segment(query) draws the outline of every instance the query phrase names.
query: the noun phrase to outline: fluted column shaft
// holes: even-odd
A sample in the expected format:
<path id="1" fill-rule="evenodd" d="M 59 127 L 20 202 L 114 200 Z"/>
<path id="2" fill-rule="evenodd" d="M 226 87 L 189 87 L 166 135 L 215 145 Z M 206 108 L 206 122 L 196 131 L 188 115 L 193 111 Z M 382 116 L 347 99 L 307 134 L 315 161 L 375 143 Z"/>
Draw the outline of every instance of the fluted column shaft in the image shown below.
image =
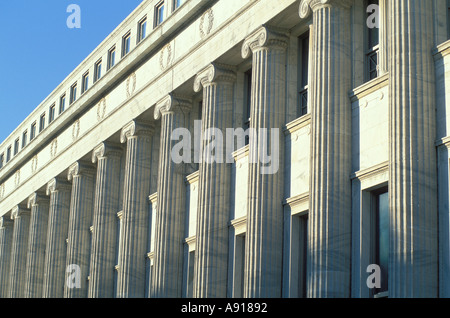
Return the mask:
<path id="1" fill-rule="evenodd" d="M 352 122 L 351 105 L 348 93 L 351 88 L 351 49 L 350 6 L 352 1 L 331 0 L 329 1 L 312 1 L 313 21 L 311 60 L 311 68 L 312 74 L 309 92 L 312 114 L 310 193 L 309 230 L 308 239 L 309 253 L 307 283 L 307 297 L 350 297 L 351 247 L 351 128 Z"/>
<path id="2" fill-rule="evenodd" d="M 216 129 L 225 135 L 226 129 L 233 127 L 233 90 L 236 77 L 234 73 L 221 66 L 211 65 L 197 75 L 196 82 L 194 89 L 199 92 L 203 86 L 202 139 L 202 156 L 199 171 L 199 186 L 194 277 L 194 297 L 205 298 L 226 297 L 228 264 L 228 224 L 230 217 L 231 164 L 226 163 L 226 144 L 224 139 L 222 143 L 218 135 L 216 137 L 211 129 Z M 213 135 L 216 142 L 215 147 L 215 158 L 212 157 L 211 146 Z"/>
<path id="3" fill-rule="evenodd" d="M 25 208 L 27 207 L 17 206 L 12 210 L 11 218 L 14 222 L 14 228 L 11 252 L 10 277 L 8 298 L 24 298 L 26 265 L 29 230 L 30 218 L 30 211 Z"/>
<path id="4" fill-rule="evenodd" d="M 43 289 L 43 279 L 45 256 L 46 243 L 48 222 L 49 204 L 48 198 L 39 195 L 35 193 L 28 199 L 28 207 L 31 211 L 30 227 L 26 268 L 25 298 L 41 298 Z"/>
<path id="5" fill-rule="evenodd" d="M 64 298 L 86 298 L 88 295 L 88 285 L 87 278 L 89 274 L 90 257 L 91 237 L 90 228 L 92 224 L 92 219 L 94 203 L 95 175 L 95 171 L 93 167 L 84 163 L 78 162 L 69 168 L 68 180 L 72 182 L 72 186 L 70 212 L 68 235 L 66 268 L 71 265 L 75 265 L 79 266 L 80 272 L 80 288 L 71 288 L 71 285 L 65 284 L 64 293 Z M 66 282 L 72 273 L 66 271 Z"/>
<path id="6" fill-rule="evenodd" d="M 434 14 L 433 7 L 427 0 L 399 0 L 389 2 L 388 12 L 391 18 L 389 25 L 389 73 L 390 77 L 389 94 L 389 115 L 390 158 L 389 181 L 390 228 L 389 297 L 436 297 L 438 293 L 438 259 L 437 194 L 436 149 L 434 144 L 436 139 L 435 86 L 435 67 L 431 51 L 434 47 Z"/>
<path id="7" fill-rule="evenodd" d="M 264 26 L 251 35 L 244 43 L 243 50 L 244 59 L 252 53 L 252 82 L 250 128 L 254 130 L 254 136 L 250 135 L 249 154 L 249 188 L 245 264 L 244 296 L 249 298 L 272 297 L 281 297 L 282 271 L 283 213 L 282 201 L 284 188 L 283 177 L 284 139 L 281 130 L 286 121 L 286 51 L 288 43 L 288 38 L 285 34 Z M 272 155 L 271 163 L 273 171 L 269 171 L 267 164 L 263 159 L 263 155 Z"/>
<path id="8" fill-rule="evenodd" d="M 10 268 L 11 250 L 13 235 L 13 223 L 8 216 L 5 215 L 0 217 L 0 298 L 6 298 L 8 295 L 9 286 L 10 278 L 9 280 Z"/>
<path id="9" fill-rule="evenodd" d="M 126 162 L 125 173 L 123 206 L 122 229 L 122 241 L 120 242 L 118 284 L 118 298 L 142 298 L 145 294 L 145 258 L 148 251 L 149 244 L 149 211 L 148 198 L 150 191 L 151 161 L 150 163 L 151 141 L 153 130 L 150 126 L 133 121 L 122 130 L 121 143 L 127 142 Z"/>
<path id="10" fill-rule="evenodd" d="M 172 157 L 172 150 L 175 144 L 179 143 L 179 140 L 172 140 L 172 134 L 175 129 L 188 127 L 189 112 L 190 102 L 177 99 L 169 96 L 156 105 L 155 118 L 161 117 L 160 155 L 159 160 L 157 211 L 155 231 L 156 231 L 155 239 L 154 270 L 152 285 L 152 296 L 157 297 L 163 297 L 178 298 L 182 296 L 183 251 L 184 253 L 183 242 L 185 235 L 186 208 L 185 168 L 185 163 L 175 163 Z"/>
<path id="11" fill-rule="evenodd" d="M 51 181 L 47 187 L 47 193 L 50 197 L 50 201 L 48 225 L 44 271 L 43 298 L 63 298 L 64 292 L 66 265 L 66 258 L 67 248 L 66 241 L 68 234 L 68 226 L 70 211 L 71 187 L 65 180 L 58 178 Z"/>
<path id="12" fill-rule="evenodd" d="M 94 206 L 92 248 L 90 267 L 89 298 L 114 298 L 114 268 L 116 264 L 116 240 L 118 235 L 117 230 L 117 213 L 120 209 L 119 205 L 120 189 L 120 179 L 121 155 L 122 151 L 119 147 L 115 147 L 105 143 L 101 143 L 94 151 L 92 162 L 98 161 L 95 194 L 95 202 Z"/>

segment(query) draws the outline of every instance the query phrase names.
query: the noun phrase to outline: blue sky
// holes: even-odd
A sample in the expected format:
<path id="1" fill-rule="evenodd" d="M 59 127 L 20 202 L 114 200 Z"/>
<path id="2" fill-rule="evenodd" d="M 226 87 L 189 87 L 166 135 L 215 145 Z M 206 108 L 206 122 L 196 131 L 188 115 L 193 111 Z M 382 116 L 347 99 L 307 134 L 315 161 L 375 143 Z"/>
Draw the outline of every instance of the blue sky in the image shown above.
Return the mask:
<path id="1" fill-rule="evenodd" d="M 27 0 L 16 0 L 10 1 L 0 0 L 0 29 L 2 33 L 0 48 L 0 143 L 4 141 L 17 126 L 61 83 L 139 4 L 143 0 L 43 0 L 39 1 Z M 81 29 L 69 29 L 66 24 L 67 18 L 72 14 L 65 11 L 70 4 L 78 4 L 81 9 Z"/>

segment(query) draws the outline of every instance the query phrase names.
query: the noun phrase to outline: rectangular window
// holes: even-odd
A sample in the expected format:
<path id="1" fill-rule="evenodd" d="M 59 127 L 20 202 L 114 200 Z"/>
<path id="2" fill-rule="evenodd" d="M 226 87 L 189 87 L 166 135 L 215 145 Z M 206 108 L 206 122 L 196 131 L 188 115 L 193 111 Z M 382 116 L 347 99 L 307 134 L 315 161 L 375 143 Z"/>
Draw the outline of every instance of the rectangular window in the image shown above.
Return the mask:
<path id="1" fill-rule="evenodd" d="M 116 51 L 115 47 L 114 47 L 110 49 L 108 53 L 108 70 L 112 68 L 115 64 L 115 61 Z"/>
<path id="2" fill-rule="evenodd" d="M 45 113 L 41 115 L 40 120 L 39 132 L 42 132 L 44 130 L 45 126 L 45 119 L 46 115 Z"/>
<path id="3" fill-rule="evenodd" d="M 146 35 L 147 22 L 147 18 L 146 17 L 140 21 L 138 25 L 138 43 L 145 39 Z"/>
<path id="4" fill-rule="evenodd" d="M 102 61 L 100 58 L 100 60 L 96 62 L 94 70 L 94 82 L 98 81 L 101 77 L 102 73 Z"/>
<path id="5" fill-rule="evenodd" d="M 49 125 L 55 118 L 55 104 L 53 104 L 49 109 L 49 121 L 48 119 Z"/>
<path id="6" fill-rule="evenodd" d="M 379 66 L 378 68 L 379 60 L 379 28 L 375 27 L 371 28 L 367 27 L 365 51 L 366 51 L 366 59 L 365 63 L 366 65 L 366 81 L 369 81 L 378 77 L 379 73 Z M 372 5 L 379 5 L 379 0 L 370 0 L 367 2 L 367 6 Z M 366 12 L 366 21 L 373 13 L 371 12 Z"/>
<path id="7" fill-rule="evenodd" d="M 72 85 L 70 91 L 70 104 L 71 104 L 76 101 L 77 95 L 77 85 L 76 83 Z"/>
<path id="8" fill-rule="evenodd" d="M 63 111 L 64 113 L 65 108 L 65 104 L 66 96 L 64 95 L 60 97 L 59 112 L 60 115 Z"/>
<path id="9" fill-rule="evenodd" d="M 36 125 L 37 125 L 35 121 L 31 126 L 30 131 L 30 141 L 34 139 L 36 135 Z"/>
<path id="10" fill-rule="evenodd" d="M 22 137 L 22 148 L 23 148 L 27 145 L 28 139 L 28 130 L 27 130 L 23 132 Z"/>
<path id="11" fill-rule="evenodd" d="M 172 10 L 175 10 L 180 7 L 183 2 L 183 0 L 174 0 L 173 8 L 175 8 Z"/>
<path id="12" fill-rule="evenodd" d="M 307 273 L 307 244 L 308 222 L 308 214 L 292 215 L 291 252 L 291 266 L 292 270 L 291 275 L 291 281 L 298 282 L 296 285 L 292 285 L 291 294 L 290 292 L 291 297 L 304 298 L 307 296 L 306 291 L 307 283 L 306 285 Z"/>
<path id="13" fill-rule="evenodd" d="M 18 154 L 17 153 L 19 152 L 19 139 L 16 139 L 14 143 L 14 156 Z"/>
<path id="14" fill-rule="evenodd" d="M 3 152 L 0 156 L 0 169 L 3 168 L 4 162 L 4 156 Z"/>
<path id="15" fill-rule="evenodd" d="M 122 57 L 123 57 L 129 53 L 131 48 L 131 35 L 132 34 L 128 33 L 123 37 L 122 42 Z"/>
<path id="16" fill-rule="evenodd" d="M 234 275 L 233 279 L 234 283 L 233 298 L 242 298 L 244 295 L 244 277 L 245 255 L 245 241 L 246 237 L 244 233 L 235 237 L 235 254 L 234 267 L 233 272 L 234 270 Z"/>
<path id="17" fill-rule="evenodd" d="M 388 192 L 384 192 L 377 195 L 376 194 L 375 236 L 375 246 L 376 244 L 375 253 L 375 264 L 380 265 L 381 275 L 381 288 L 375 290 L 375 295 L 382 295 L 388 292 L 388 273 L 389 251 L 389 197 Z"/>
<path id="18" fill-rule="evenodd" d="M 8 163 L 11 159 L 11 147 L 10 145 L 7 149 L 6 162 Z"/>
<path id="19" fill-rule="evenodd" d="M 82 77 L 82 94 L 86 92 L 88 90 L 89 84 L 89 72 L 86 72 Z"/>
<path id="20" fill-rule="evenodd" d="M 155 27 L 159 26 L 164 20 L 164 1 L 162 1 L 156 5 L 155 8 Z"/>
<path id="21" fill-rule="evenodd" d="M 188 260 L 187 287 L 187 293 L 186 297 L 188 298 L 192 298 L 193 296 L 194 273 L 194 265 L 195 255 L 195 251 L 191 251 L 188 255 Z"/>
<path id="22" fill-rule="evenodd" d="M 308 33 L 300 37 L 298 43 L 299 43 L 298 54 L 298 89 L 299 93 L 298 98 L 297 117 L 305 116 L 308 112 L 308 85 L 309 63 L 309 31 Z"/>
<path id="23" fill-rule="evenodd" d="M 251 69 L 244 73 L 244 101 L 245 105 L 244 110 L 244 125 L 243 129 L 246 130 L 250 128 L 251 116 L 251 103 L 252 81 L 252 69 Z M 246 135 L 245 145 L 249 145 L 249 135 Z"/>

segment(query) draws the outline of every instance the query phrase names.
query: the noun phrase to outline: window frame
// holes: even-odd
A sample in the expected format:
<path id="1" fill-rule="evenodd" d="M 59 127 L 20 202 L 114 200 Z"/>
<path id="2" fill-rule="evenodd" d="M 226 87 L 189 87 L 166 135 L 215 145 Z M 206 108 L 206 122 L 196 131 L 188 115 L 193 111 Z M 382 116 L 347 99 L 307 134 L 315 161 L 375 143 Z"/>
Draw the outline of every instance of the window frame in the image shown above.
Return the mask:
<path id="1" fill-rule="evenodd" d="M 39 128 L 39 133 L 41 133 L 45 128 L 46 113 L 44 111 L 44 113 L 40 115 Z"/>
<path id="2" fill-rule="evenodd" d="M 20 149 L 19 150 L 20 144 L 20 138 L 16 138 L 18 139 L 15 139 L 14 143 L 13 156 L 15 157 L 18 153 Z"/>
<path id="3" fill-rule="evenodd" d="M 365 55 L 364 60 L 364 76 L 365 82 L 368 82 L 379 77 L 380 75 L 380 58 L 379 54 L 380 46 L 380 28 L 375 28 L 378 33 L 378 43 L 372 47 L 371 42 L 371 29 L 366 26 L 364 34 L 364 51 Z M 372 4 L 380 5 L 378 0 L 365 0 L 365 8 Z M 367 21 L 369 14 L 365 9 L 364 12 L 364 21 Z M 374 69 L 371 68 L 371 62 L 374 62 L 373 58 L 377 60 L 375 62 L 376 68 Z M 372 73 L 376 71 L 376 75 L 373 78 Z M 377 3 L 371 3 L 375 1 Z M 383 14 L 380 11 L 379 14 Z"/>
<path id="4" fill-rule="evenodd" d="M 59 114 L 63 113 L 65 110 L 65 104 L 66 98 L 66 94 L 64 94 L 60 97 L 59 104 Z"/>
<path id="5" fill-rule="evenodd" d="M 6 163 L 10 162 L 12 158 L 11 156 L 12 154 L 12 147 L 10 144 L 7 148 L 6 155 Z"/>
<path id="6" fill-rule="evenodd" d="M 70 98 L 69 105 L 72 105 L 77 99 L 77 82 L 75 82 L 75 83 L 71 85 L 70 90 Z"/>
<path id="7" fill-rule="evenodd" d="M 31 124 L 30 129 L 30 143 L 36 136 L 37 126 L 37 122 L 35 121 Z"/>
<path id="8" fill-rule="evenodd" d="M 25 148 L 28 143 L 28 129 L 22 132 L 22 149 Z"/>
<path id="9" fill-rule="evenodd" d="M 297 114 L 297 118 L 307 115 L 309 112 L 309 104 L 308 91 L 309 87 L 310 57 L 310 51 L 311 47 L 310 42 L 310 34 L 309 30 L 304 33 L 298 37 L 298 66 L 297 83 L 298 87 Z M 307 44 L 307 49 L 305 50 L 305 44 Z M 306 73 L 304 69 L 306 65 Z M 307 56 L 305 57 L 305 51 Z M 306 79 L 304 78 L 306 75 Z"/>
<path id="10" fill-rule="evenodd" d="M 49 111 L 48 124 L 50 124 L 55 120 L 56 110 L 56 104 L 52 104 L 49 108 Z"/>
<path id="11" fill-rule="evenodd" d="M 147 16 L 144 16 L 138 23 L 138 28 L 137 33 L 138 35 L 137 40 L 137 44 L 138 44 L 144 40 L 147 36 L 147 31 L 148 21 Z M 144 32 L 143 29 L 143 25 L 144 27 Z"/>
<path id="12" fill-rule="evenodd" d="M 116 54 L 117 52 L 115 44 L 113 47 L 108 50 L 108 56 L 107 67 L 107 71 L 108 71 L 115 66 L 116 62 Z"/>
<path id="13" fill-rule="evenodd" d="M 5 156 L 4 152 L 0 154 L 0 169 L 2 169 L 5 163 L 4 164 Z"/>
<path id="14" fill-rule="evenodd" d="M 89 88 L 89 70 L 82 75 L 82 89 L 81 94 L 83 95 Z"/>
<path id="15" fill-rule="evenodd" d="M 131 31 L 128 31 L 122 38 L 122 58 L 129 54 L 131 51 Z"/>
<path id="16" fill-rule="evenodd" d="M 166 1 L 162 0 L 155 5 L 154 10 L 154 28 L 158 27 L 160 25 L 164 22 L 165 2 Z M 161 11 L 162 8 L 162 13 Z"/>
<path id="17" fill-rule="evenodd" d="M 94 68 L 94 76 L 93 83 L 96 83 L 101 78 L 102 74 L 102 66 L 103 62 L 102 59 L 100 59 L 95 63 Z"/>
<path id="18" fill-rule="evenodd" d="M 184 4 L 184 1 L 183 0 L 173 0 L 173 8 L 172 12 L 176 11 L 179 8 Z M 178 1 L 180 1 L 180 4 L 178 5 L 177 6 Z"/>

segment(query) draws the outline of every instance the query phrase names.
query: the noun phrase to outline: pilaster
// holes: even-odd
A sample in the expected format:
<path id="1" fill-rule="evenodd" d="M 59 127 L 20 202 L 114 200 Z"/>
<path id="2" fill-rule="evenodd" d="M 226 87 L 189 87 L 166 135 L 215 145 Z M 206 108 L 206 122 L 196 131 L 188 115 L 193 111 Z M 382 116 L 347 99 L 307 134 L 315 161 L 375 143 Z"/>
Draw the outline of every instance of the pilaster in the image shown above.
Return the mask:
<path id="1" fill-rule="evenodd" d="M 9 216 L 4 215 L 0 217 L 0 298 L 5 298 L 8 296 L 10 277 L 11 251 L 13 236 L 13 232 L 14 224 L 11 220 Z"/>

